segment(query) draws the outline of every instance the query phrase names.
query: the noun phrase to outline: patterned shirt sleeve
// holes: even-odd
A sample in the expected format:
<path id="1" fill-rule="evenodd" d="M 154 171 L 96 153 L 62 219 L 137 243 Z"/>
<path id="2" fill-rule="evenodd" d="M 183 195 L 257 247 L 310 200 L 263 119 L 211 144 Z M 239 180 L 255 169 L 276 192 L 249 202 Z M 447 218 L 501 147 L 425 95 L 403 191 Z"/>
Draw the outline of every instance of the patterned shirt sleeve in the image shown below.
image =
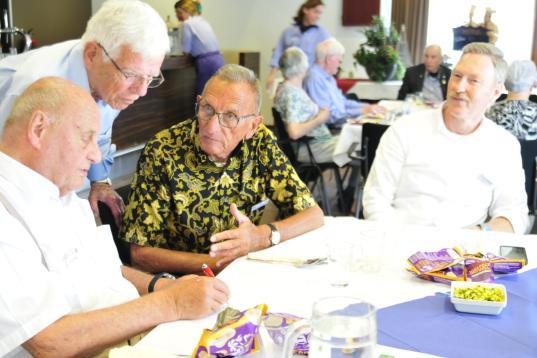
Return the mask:
<path id="1" fill-rule="evenodd" d="M 164 161 L 158 149 L 160 146 L 158 140 L 154 140 L 147 144 L 140 158 L 127 204 L 124 212 L 120 235 L 121 239 L 133 243 L 144 246 L 151 246 L 166 247 L 167 235 L 166 228 L 166 224 L 170 215 L 170 197 L 169 188 L 166 184 L 168 181 L 164 178 L 166 170 Z"/>

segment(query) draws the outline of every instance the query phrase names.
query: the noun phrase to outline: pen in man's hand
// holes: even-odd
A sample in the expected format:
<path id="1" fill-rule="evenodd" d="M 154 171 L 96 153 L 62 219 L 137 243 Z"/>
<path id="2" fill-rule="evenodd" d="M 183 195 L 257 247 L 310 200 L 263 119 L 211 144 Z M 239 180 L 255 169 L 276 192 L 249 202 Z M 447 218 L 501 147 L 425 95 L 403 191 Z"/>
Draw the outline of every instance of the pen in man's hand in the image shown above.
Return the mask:
<path id="1" fill-rule="evenodd" d="M 211 268 L 206 264 L 202 264 L 201 268 L 205 275 L 209 277 L 215 277 L 215 276 Z"/>

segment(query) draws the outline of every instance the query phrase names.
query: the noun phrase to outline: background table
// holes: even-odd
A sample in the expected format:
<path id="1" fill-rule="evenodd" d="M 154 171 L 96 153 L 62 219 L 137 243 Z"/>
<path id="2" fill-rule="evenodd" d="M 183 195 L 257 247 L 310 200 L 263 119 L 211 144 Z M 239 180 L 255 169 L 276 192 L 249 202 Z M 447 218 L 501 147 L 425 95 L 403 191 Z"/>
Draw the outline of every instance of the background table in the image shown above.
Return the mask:
<path id="1" fill-rule="evenodd" d="M 533 236 L 518 236 L 511 234 L 453 229 L 443 229 L 406 225 L 387 225 L 346 217 L 331 218 L 327 217 L 324 226 L 316 230 L 266 250 L 266 254 L 305 257 L 326 256 L 326 244 L 328 240 L 349 240 L 359 243 L 361 232 L 373 230 L 383 231 L 384 235 L 384 256 L 381 262 L 382 270 L 376 273 L 353 272 L 350 286 L 343 288 L 336 288 L 329 286 L 326 265 L 321 265 L 299 268 L 288 265 L 257 262 L 241 258 L 229 265 L 218 277 L 227 283 L 231 291 L 229 306 L 242 310 L 252 307 L 260 303 L 266 303 L 271 312 L 285 312 L 304 317 L 310 317 L 313 302 L 323 297 L 337 295 L 347 295 L 359 297 L 374 304 L 378 308 L 386 307 L 449 290 L 448 286 L 419 279 L 406 271 L 406 259 L 416 251 L 435 251 L 445 247 L 464 246 L 469 252 L 488 251 L 497 253 L 500 245 L 526 246 L 530 267 L 536 267 L 537 259 L 537 238 Z M 188 355 L 192 352 L 201 334 L 202 329 L 212 327 L 217 315 L 212 315 L 203 319 L 191 321 L 179 321 L 160 325 L 150 332 L 137 346 L 171 353 Z M 264 335 L 264 352 L 257 356 L 274 357 L 274 345 Z"/>
<path id="2" fill-rule="evenodd" d="M 402 85 L 402 81 L 389 81 L 383 82 L 361 81 L 357 81 L 346 93 L 348 94 L 353 93 L 357 95 L 359 99 L 368 100 L 380 100 L 384 99 L 393 100 L 397 99 L 399 89 Z"/>

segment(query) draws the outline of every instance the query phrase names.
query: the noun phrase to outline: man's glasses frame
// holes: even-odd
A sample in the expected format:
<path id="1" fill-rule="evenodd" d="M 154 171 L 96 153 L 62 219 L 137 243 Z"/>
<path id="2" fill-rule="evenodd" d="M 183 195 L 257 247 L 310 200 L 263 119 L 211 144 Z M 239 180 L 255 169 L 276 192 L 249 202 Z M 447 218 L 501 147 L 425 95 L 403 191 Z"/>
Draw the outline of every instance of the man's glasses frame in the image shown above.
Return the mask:
<path id="1" fill-rule="evenodd" d="M 234 113 L 230 112 L 216 112 L 210 104 L 206 103 L 202 103 L 203 99 L 196 103 L 195 109 L 196 117 L 207 123 L 212 117 L 216 115 L 218 119 L 219 125 L 223 127 L 233 129 L 237 127 L 239 122 L 248 118 L 252 117 L 257 116 L 255 113 L 239 116 Z M 202 111 L 206 112 L 209 111 L 208 113 L 205 113 L 200 116 L 200 106 Z"/>
<path id="2" fill-rule="evenodd" d="M 108 53 L 106 49 L 98 42 L 99 47 L 103 50 L 103 52 L 106 56 L 111 62 L 117 70 L 121 73 L 125 80 L 134 80 L 140 83 L 144 83 L 149 88 L 154 88 L 160 86 L 165 80 L 161 71 L 158 76 L 143 75 L 123 70 L 112 58 Z"/>

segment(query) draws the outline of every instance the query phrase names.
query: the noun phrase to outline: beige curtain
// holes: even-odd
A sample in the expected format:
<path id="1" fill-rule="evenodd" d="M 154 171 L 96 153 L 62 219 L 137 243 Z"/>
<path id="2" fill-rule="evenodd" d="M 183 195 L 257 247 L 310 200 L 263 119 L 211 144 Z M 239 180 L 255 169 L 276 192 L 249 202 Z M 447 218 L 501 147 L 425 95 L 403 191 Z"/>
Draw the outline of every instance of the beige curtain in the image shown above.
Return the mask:
<path id="1" fill-rule="evenodd" d="M 421 63 L 425 46 L 426 47 L 429 0 L 392 0 L 392 21 L 398 30 L 400 30 L 402 24 L 405 24 L 410 55 L 410 59 L 414 65 Z"/>

